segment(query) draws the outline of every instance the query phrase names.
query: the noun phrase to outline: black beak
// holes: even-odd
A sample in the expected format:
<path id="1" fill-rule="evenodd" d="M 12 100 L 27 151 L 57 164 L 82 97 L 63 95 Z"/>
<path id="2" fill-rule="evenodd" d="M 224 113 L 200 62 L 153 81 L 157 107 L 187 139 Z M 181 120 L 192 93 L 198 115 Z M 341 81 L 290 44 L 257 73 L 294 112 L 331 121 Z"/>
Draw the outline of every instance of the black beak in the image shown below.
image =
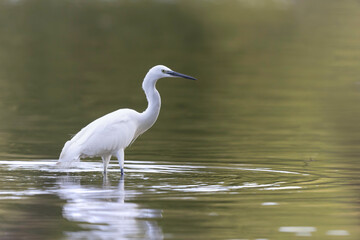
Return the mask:
<path id="1" fill-rule="evenodd" d="M 174 76 L 188 79 L 195 80 L 196 80 L 196 78 L 183 74 L 173 71 L 168 71 L 167 74 Z"/>

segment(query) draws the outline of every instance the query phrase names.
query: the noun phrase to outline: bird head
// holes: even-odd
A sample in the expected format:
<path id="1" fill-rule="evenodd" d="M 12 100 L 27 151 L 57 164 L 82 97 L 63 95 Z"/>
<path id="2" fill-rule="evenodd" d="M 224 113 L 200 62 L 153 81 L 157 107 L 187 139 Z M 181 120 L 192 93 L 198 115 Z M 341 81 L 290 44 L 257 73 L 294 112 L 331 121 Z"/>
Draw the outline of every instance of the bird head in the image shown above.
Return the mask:
<path id="1" fill-rule="evenodd" d="M 148 74 L 150 74 L 159 79 L 161 78 L 170 77 L 177 77 L 189 79 L 194 80 L 196 80 L 196 78 L 180 73 L 174 71 L 167 67 L 163 65 L 158 65 L 156 66 L 155 66 L 149 70 Z"/>

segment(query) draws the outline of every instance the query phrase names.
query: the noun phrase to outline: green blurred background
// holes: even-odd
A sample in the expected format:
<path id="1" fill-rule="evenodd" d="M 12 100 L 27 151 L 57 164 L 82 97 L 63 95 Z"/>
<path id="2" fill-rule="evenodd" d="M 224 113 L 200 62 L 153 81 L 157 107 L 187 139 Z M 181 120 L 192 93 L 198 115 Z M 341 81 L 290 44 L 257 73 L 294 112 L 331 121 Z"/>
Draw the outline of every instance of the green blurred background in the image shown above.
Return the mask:
<path id="1" fill-rule="evenodd" d="M 194 75 L 200 79 L 196 84 L 174 80 L 163 80 L 158 84 L 163 98 L 164 111 L 160 115 L 161 124 L 154 126 L 165 134 L 167 128 L 166 119 L 172 118 L 178 121 L 177 127 L 183 127 L 187 117 L 183 114 L 191 115 L 189 129 L 194 130 L 205 122 L 213 127 L 209 131 L 216 136 L 214 145 L 223 145 L 217 134 L 232 138 L 231 143 L 242 149 L 244 138 L 229 123 L 236 123 L 252 138 L 256 130 L 263 137 L 273 137 L 271 133 L 274 129 L 264 125 L 291 125 L 293 129 L 284 128 L 289 134 L 278 141 L 303 140 L 299 147 L 309 156 L 315 146 L 312 142 L 320 139 L 325 148 L 340 144 L 353 154 L 357 152 L 359 110 L 357 106 L 359 91 L 359 5 L 357 1 L 295 1 L 115 1 L 36 1 L 1 1 L 0 16 L 0 41 L 1 153 L 1 158 L 31 158 L 35 157 L 56 158 L 65 139 L 64 133 L 74 133 L 85 124 L 97 117 L 121 107 L 130 107 L 141 111 L 147 106 L 140 87 L 142 79 L 150 67 L 157 64 L 164 64 L 178 71 Z M 324 130 L 315 138 L 305 138 L 320 130 Z"/>

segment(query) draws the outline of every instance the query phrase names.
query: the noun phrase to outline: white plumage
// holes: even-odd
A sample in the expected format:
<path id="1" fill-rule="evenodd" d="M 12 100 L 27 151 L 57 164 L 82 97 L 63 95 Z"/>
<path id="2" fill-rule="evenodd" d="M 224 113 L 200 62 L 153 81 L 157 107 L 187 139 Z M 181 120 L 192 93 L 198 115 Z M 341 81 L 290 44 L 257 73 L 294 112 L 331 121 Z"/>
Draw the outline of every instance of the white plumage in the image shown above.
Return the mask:
<path id="1" fill-rule="evenodd" d="M 90 123 L 79 132 L 70 140 L 66 142 L 59 157 L 58 164 L 62 167 L 69 167 L 80 161 L 81 158 L 88 157 L 94 157 L 99 156 L 102 158 L 104 166 L 104 174 L 106 172 L 111 156 L 117 156 L 121 170 L 122 175 L 124 171 L 124 149 L 128 146 L 140 135 L 151 127 L 155 122 L 160 111 L 161 103 L 160 95 L 155 86 L 158 79 L 165 77 L 180 77 L 195 80 L 195 78 L 175 72 L 168 68 L 162 65 L 157 65 L 149 70 L 144 79 L 143 86 L 148 102 L 148 107 L 144 112 L 140 113 L 130 109 L 120 109 L 99 118 Z"/>

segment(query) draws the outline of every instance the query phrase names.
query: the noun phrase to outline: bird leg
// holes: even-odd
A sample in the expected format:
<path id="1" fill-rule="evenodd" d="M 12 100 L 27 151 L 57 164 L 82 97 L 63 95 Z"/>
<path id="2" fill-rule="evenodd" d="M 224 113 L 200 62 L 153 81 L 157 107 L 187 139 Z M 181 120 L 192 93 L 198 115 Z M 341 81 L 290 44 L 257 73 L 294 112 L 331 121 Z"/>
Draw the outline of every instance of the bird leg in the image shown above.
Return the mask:
<path id="1" fill-rule="evenodd" d="M 107 156 L 102 156 L 103 165 L 104 169 L 104 174 L 105 176 L 107 172 L 107 168 L 111 158 L 111 155 L 105 155 Z"/>
<path id="2" fill-rule="evenodd" d="M 125 150 L 121 149 L 116 153 L 117 160 L 118 159 L 121 171 L 121 175 L 124 175 L 124 151 Z"/>

